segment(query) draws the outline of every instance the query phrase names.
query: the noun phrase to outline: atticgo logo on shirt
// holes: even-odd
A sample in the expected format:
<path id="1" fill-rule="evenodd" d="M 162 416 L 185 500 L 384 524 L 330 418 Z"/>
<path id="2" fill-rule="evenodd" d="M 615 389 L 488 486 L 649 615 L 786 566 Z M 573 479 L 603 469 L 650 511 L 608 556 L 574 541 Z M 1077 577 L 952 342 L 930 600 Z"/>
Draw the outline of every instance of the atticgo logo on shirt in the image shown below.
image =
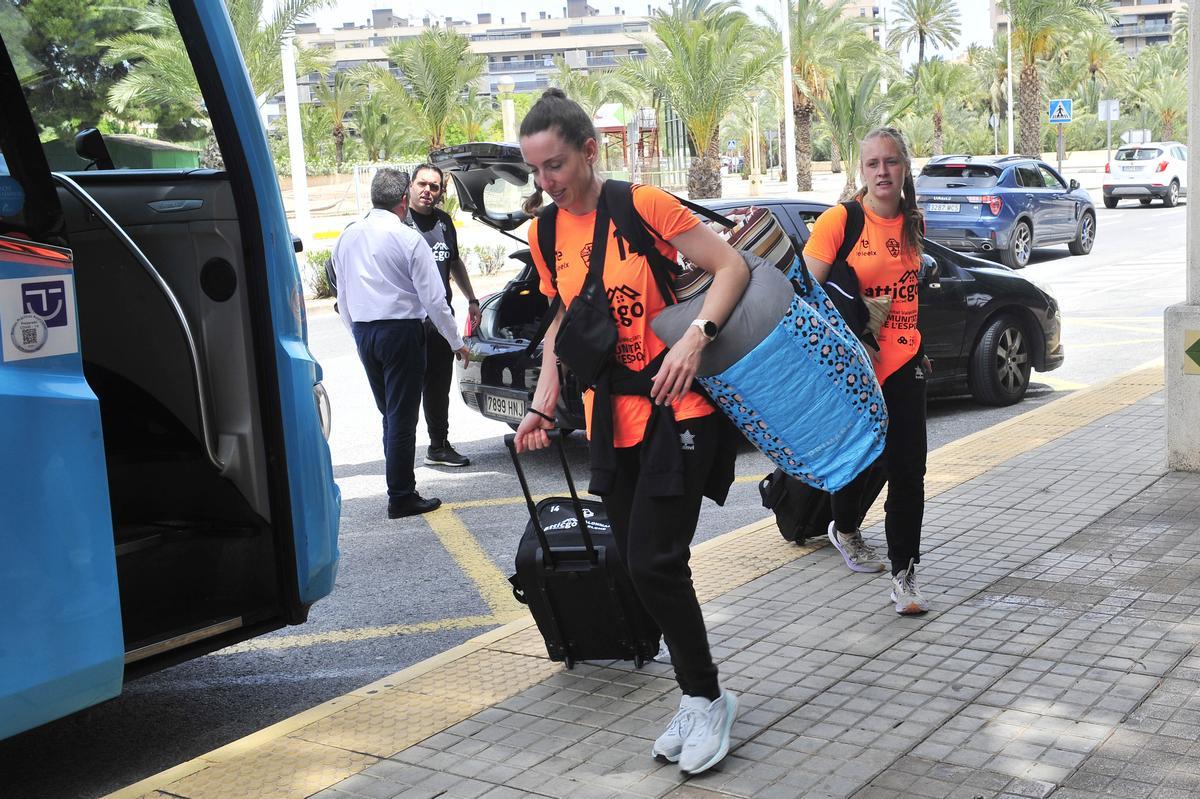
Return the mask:
<path id="1" fill-rule="evenodd" d="M 432 247 L 435 262 L 440 263 L 448 260 L 450 256 L 450 250 L 448 246 L 445 242 L 436 242 Z"/>
<path id="2" fill-rule="evenodd" d="M 644 305 L 640 301 L 640 293 L 626 285 L 608 289 L 607 294 L 614 321 L 622 327 L 631 327 L 634 319 L 643 317 L 645 313 Z"/>

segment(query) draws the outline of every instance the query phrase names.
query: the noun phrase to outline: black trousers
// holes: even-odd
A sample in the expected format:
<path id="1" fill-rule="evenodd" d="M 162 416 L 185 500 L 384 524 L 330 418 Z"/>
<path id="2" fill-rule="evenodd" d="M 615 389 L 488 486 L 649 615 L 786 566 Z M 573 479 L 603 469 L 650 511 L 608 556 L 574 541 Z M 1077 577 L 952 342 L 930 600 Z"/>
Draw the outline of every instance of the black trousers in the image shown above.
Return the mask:
<path id="1" fill-rule="evenodd" d="M 880 458 L 887 480 L 887 496 L 885 504 L 885 529 L 892 574 L 897 574 L 907 569 L 910 561 L 920 562 L 920 541 L 924 504 L 924 481 L 927 457 L 926 400 L 926 376 L 922 368 L 923 353 L 919 353 L 888 377 L 882 387 L 889 418 L 884 451 Z M 832 507 L 837 530 L 852 531 L 859 527 L 868 508 L 863 508 L 865 485 L 869 477 L 865 472 L 833 495 Z"/>
<path id="2" fill-rule="evenodd" d="M 426 339 L 425 350 L 426 364 L 422 389 L 422 406 L 432 448 L 444 445 L 448 438 L 448 423 L 449 395 L 453 377 L 454 355 L 447 340 L 426 320 Z"/>
<path id="3" fill-rule="evenodd" d="M 641 445 L 616 449 L 617 469 L 613 487 L 603 501 L 611 523 L 618 551 L 625 563 L 638 596 L 659 627 L 669 648 L 678 684 L 685 694 L 715 699 L 719 697 L 718 672 L 711 656 L 705 624 L 692 582 L 689 564 L 691 542 L 695 533 L 705 483 L 714 461 L 717 432 L 715 415 L 678 422 L 684 466 L 685 494 L 675 497 L 650 497 L 640 477 Z"/>
<path id="4" fill-rule="evenodd" d="M 352 326 L 359 356 L 362 362 L 378 408 L 383 418 L 383 443 L 389 502 L 401 500 L 416 492 L 414 468 L 416 429 L 419 415 L 422 377 L 425 367 L 425 332 L 422 319 L 387 319 L 367 322 L 355 322 Z"/>

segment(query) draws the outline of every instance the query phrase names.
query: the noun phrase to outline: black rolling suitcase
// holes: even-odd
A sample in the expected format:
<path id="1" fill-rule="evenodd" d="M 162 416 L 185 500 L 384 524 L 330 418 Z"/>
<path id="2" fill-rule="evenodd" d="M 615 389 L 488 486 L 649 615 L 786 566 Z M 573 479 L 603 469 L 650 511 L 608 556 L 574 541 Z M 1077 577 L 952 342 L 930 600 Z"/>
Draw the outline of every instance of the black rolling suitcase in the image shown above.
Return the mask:
<path id="1" fill-rule="evenodd" d="M 759 488 L 763 506 L 774 512 L 781 535 L 787 541 L 802 545 L 808 539 L 826 536 L 829 525 L 833 518 L 831 496 L 828 492 L 813 487 L 796 478 L 789 476 L 779 468 L 760 481 Z M 877 463 L 868 467 L 869 475 L 864 498 L 864 515 L 877 498 L 886 482 L 886 476 L 882 467 Z"/>
<path id="2" fill-rule="evenodd" d="M 516 598 L 528 606 L 545 641 L 550 660 L 564 662 L 569 670 L 579 660 L 633 660 L 638 669 L 658 653 L 660 632 L 636 596 L 625 567 L 617 551 L 603 505 L 597 500 L 579 500 L 560 435 L 553 433 L 553 445 L 558 451 L 569 489 L 570 497 L 550 497 L 534 503 L 516 452 L 512 433 L 505 438 L 531 516 L 519 544 L 515 560 L 516 574 L 510 578 Z"/>

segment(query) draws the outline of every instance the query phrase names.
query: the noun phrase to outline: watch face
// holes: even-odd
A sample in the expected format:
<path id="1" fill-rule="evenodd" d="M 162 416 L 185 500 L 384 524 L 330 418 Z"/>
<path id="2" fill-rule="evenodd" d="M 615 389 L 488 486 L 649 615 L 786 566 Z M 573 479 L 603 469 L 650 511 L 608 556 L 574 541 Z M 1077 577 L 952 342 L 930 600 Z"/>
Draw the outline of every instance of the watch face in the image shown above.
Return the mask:
<path id="1" fill-rule="evenodd" d="M 717 325 L 710 321 L 706 321 L 703 326 L 702 332 L 703 332 L 705 336 L 711 339 L 716 337 L 718 330 Z"/>

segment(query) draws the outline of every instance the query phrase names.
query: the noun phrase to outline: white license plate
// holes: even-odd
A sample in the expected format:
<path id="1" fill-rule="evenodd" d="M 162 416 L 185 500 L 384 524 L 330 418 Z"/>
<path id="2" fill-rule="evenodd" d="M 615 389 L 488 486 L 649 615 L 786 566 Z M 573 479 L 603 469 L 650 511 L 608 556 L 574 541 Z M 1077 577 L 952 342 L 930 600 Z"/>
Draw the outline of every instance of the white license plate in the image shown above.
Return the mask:
<path id="1" fill-rule="evenodd" d="M 488 413 L 494 414 L 519 423 L 526 414 L 526 406 L 524 401 L 506 397 L 501 397 L 484 394 L 484 410 Z"/>
<path id="2" fill-rule="evenodd" d="M 928 207 L 931 212 L 941 212 L 958 213 L 960 210 L 960 204 L 956 203 L 930 203 Z"/>
<path id="3" fill-rule="evenodd" d="M 1125 166 L 1121 168 L 1125 172 L 1138 172 L 1142 171 L 1142 167 L 1138 166 Z"/>

